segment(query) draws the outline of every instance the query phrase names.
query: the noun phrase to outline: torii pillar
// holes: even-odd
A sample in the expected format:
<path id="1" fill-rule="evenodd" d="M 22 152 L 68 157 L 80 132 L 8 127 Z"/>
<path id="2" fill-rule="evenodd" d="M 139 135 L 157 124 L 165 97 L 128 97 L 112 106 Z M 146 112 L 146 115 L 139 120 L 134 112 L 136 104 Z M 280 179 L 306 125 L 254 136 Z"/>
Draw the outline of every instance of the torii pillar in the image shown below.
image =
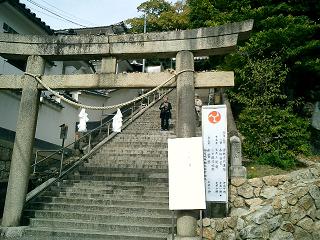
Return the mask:
<path id="1" fill-rule="evenodd" d="M 19 226 L 28 188 L 29 178 L 33 147 L 37 122 L 40 92 L 38 89 L 38 84 L 31 76 L 25 76 L 23 83 L 21 99 L 17 124 L 15 140 L 12 155 L 9 178 L 2 222 L 2 226 L 6 227 L 15 226 Z M 27 63 L 27 72 L 42 75 L 44 72 L 45 66 L 45 62 L 43 58 L 39 56 L 29 56 Z"/>
<path id="2" fill-rule="evenodd" d="M 194 72 L 191 71 L 194 70 L 194 56 L 192 52 L 188 51 L 182 51 L 177 53 L 176 58 L 176 71 L 179 72 L 185 70 L 191 70 L 182 73 L 178 75 L 177 80 L 177 121 L 176 134 L 178 138 L 187 138 L 196 136 L 196 129 L 195 106 L 194 97 L 195 91 L 194 76 Z M 196 237 L 197 219 L 197 215 L 198 215 L 196 210 L 188 210 L 184 211 L 177 211 L 177 236 L 180 237 L 179 239 L 186 237 Z"/>

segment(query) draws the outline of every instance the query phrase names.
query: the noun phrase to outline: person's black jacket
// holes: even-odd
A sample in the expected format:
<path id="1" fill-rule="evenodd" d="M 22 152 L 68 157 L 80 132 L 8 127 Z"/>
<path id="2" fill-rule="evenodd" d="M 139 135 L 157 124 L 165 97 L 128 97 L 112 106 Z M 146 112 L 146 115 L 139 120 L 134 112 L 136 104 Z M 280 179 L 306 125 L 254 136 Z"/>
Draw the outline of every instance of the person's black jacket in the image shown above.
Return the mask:
<path id="1" fill-rule="evenodd" d="M 170 102 L 167 102 L 168 105 L 166 106 L 164 102 L 162 103 L 161 104 L 159 108 L 161 112 L 160 113 L 160 118 L 171 118 L 171 112 L 172 106 Z"/>

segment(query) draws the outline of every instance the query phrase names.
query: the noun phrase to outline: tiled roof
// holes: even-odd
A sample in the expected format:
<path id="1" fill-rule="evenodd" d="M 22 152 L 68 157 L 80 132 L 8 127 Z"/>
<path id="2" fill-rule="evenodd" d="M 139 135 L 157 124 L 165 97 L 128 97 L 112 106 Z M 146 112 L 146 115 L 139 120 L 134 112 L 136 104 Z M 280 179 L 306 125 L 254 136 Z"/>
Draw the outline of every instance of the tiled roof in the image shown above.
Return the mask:
<path id="1" fill-rule="evenodd" d="M 123 22 L 122 22 L 107 26 L 92 27 L 80 28 L 74 28 L 58 30 L 55 31 L 56 34 L 76 35 L 80 35 L 84 34 L 91 35 L 111 35 L 116 34 L 116 35 L 128 33 L 128 30 L 126 26 Z"/>
<path id="2" fill-rule="evenodd" d="M 41 18 L 38 18 L 35 13 L 31 12 L 31 10 L 27 8 L 25 4 L 19 2 L 21 1 L 17 0 L 0 0 L 0 4 L 6 2 L 12 6 L 16 9 L 33 22 L 40 27 L 47 33 L 50 35 L 54 34 L 54 30 L 49 27 L 46 23 L 41 20 Z"/>

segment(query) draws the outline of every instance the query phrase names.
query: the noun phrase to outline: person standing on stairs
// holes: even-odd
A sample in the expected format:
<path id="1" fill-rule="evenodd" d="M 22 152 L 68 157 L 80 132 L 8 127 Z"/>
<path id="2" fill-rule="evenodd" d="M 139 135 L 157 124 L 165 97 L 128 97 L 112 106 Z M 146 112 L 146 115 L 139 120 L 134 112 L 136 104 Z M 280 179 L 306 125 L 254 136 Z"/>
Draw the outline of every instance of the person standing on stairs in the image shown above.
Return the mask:
<path id="1" fill-rule="evenodd" d="M 196 119 L 198 124 L 197 124 L 199 128 L 201 125 L 201 109 L 203 104 L 198 94 L 195 94 L 195 105 Z"/>
<path id="2" fill-rule="evenodd" d="M 161 127 L 161 131 L 168 131 L 169 129 L 169 120 L 171 117 L 171 112 L 172 106 L 170 102 L 168 100 L 168 96 L 164 96 L 163 98 L 163 102 L 161 104 L 159 108 L 160 109 Z"/>

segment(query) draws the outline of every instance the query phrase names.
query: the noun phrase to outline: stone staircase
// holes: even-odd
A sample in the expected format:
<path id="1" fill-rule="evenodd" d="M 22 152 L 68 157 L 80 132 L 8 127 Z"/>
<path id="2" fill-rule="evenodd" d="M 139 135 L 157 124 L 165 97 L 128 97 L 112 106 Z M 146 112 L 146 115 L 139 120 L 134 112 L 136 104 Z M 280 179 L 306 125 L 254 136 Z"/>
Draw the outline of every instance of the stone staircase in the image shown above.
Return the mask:
<path id="1" fill-rule="evenodd" d="M 171 214 L 168 208 L 168 176 L 167 153 L 167 138 L 174 137 L 174 130 L 160 132 L 159 106 L 158 102 L 139 118 L 102 147 L 75 172 L 60 183 L 52 187 L 30 203 L 25 210 L 25 219 L 28 224 L 23 239 L 27 240 L 44 239 L 114 239 L 125 240 L 166 239 L 171 230 Z M 169 100 L 176 99 L 173 94 Z"/>

